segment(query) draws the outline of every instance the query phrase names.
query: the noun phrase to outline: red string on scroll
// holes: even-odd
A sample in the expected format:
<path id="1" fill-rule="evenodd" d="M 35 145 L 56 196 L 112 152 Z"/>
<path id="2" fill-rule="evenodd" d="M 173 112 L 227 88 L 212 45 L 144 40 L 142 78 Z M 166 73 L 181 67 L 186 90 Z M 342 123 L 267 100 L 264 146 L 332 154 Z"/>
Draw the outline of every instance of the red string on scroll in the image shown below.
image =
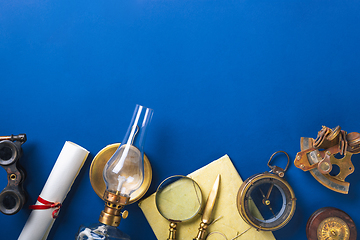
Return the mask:
<path id="1" fill-rule="evenodd" d="M 44 199 L 39 196 L 37 200 L 38 201 L 44 205 L 31 205 L 30 204 L 29 209 L 38 210 L 42 210 L 46 209 L 55 208 L 55 209 L 52 213 L 52 217 L 55 218 L 59 217 L 58 216 L 58 213 L 62 205 L 60 202 L 50 202 Z"/>

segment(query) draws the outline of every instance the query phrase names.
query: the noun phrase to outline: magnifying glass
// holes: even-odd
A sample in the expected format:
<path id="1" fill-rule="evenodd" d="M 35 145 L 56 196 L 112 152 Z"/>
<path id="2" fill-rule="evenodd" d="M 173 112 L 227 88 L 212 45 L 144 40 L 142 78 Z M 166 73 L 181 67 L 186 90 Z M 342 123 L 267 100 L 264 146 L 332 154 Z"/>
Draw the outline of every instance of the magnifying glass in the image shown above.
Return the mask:
<path id="1" fill-rule="evenodd" d="M 155 198 L 158 211 L 164 218 L 170 221 L 170 225 L 169 234 L 168 240 L 172 239 L 176 239 L 176 229 L 177 223 L 186 221 L 191 219 L 200 211 L 202 203 L 202 195 L 201 190 L 198 184 L 192 179 L 188 177 L 180 175 L 176 175 L 168 178 L 163 181 L 159 186 L 156 192 Z"/>

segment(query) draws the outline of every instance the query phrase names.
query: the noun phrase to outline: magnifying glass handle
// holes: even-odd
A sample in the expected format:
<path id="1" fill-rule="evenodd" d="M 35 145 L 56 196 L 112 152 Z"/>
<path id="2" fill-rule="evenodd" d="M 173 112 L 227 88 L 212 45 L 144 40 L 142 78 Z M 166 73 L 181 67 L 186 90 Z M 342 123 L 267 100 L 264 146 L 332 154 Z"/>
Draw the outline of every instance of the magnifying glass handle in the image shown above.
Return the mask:
<path id="1" fill-rule="evenodd" d="M 203 240 L 206 232 L 206 230 L 208 226 L 208 224 L 203 222 L 201 222 L 199 230 L 197 236 L 192 240 Z"/>
<path id="2" fill-rule="evenodd" d="M 167 240 L 176 240 L 176 230 L 177 224 L 173 222 L 171 222 L 170 225 L 169 232 L 169 236 Z"/>

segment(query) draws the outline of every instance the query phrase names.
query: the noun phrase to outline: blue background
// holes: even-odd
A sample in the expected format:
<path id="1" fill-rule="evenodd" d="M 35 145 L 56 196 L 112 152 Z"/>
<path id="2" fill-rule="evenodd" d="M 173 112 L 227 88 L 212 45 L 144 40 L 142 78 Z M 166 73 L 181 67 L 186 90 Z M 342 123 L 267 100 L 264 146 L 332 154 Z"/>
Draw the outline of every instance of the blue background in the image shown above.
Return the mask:
<path id="1" fill-rule="evenodd" d="M 80 224 L 96 222 L 104 203 L 92 190 L 88 175 L 91 159 L 106 145 L 121 141 L 130 121 L 136 103 L 155 109 L 145 148 L 153 168 L 153 181 L 146 196 L 154 192 L 158 184 L 167 177 L 176 174 L 187 174 L 228 153 L 243 179 L 268 170 L 267 162 L 271 154 L 278 150 L 287 150 L 292 160 L 300 149 L 300 137 L 315 138 L 322 125 L 333 127 L 340 125 L 346 132 L 360 132 L 359 90 L 360 84 L 360 1 L 293 1 L 223 0 L 195 1 L 181 0 L 83 1 L 14 0 L 0 2 L 0 78 L 1 88 L 0 135 L 27 133 L 28 141 L 23 145 L 24 155 L 20 161 L 27 171 L 25 186 L 28 192 L 28 201 L 20 212 L 12 216 L 0 215 L 1 239 L 17 239 L 30 213 L 27 207 L 35 202 L 44 185 L 65 141 L 70 140 L 88 149 L 91 153 L 66 199 L 60 214 L 50 234 L 48 240 L 73 239 Z M 360 155 L 353 155 L 355 172 L 346 179 L 350 184 L 349 194 L 345 195 L 328 190 L 315 180 L 311 175 L 298 169 L 292 163 L 285 177 L 294 189 L 297 199 L 297 210 L 289 225 L 273 233 L 277 239 L 306 239 L 305 226 L 308 218 L 318 208 L 329 206 L 340 208 L 349 214 L 360 227 Z M 157 239 L 136 203 L 127 207 L 130 216 L 121 222 L 119 228 L 135 239 Z M 7 185 L 5 171 L 0 170 L 0 189 Z"/>

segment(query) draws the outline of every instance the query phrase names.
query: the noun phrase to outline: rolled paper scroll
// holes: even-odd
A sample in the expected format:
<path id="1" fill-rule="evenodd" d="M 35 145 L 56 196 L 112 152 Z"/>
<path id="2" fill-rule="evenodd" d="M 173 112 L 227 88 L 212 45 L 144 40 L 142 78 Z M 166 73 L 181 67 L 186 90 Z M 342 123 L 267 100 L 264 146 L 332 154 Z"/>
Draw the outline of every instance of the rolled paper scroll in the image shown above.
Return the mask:
<path id="1" fill-rule="evenodd" d="M 31 207 L 33 209 L 18 239 L 19 240 L 46 240 L 60 208 L 62 203 L 70 189 L 75 179 L 83 165 L 89 153 L 90 152 L 78 145 L 68 141 L 66 141 L 41 193 L 36 204 Z"/>

